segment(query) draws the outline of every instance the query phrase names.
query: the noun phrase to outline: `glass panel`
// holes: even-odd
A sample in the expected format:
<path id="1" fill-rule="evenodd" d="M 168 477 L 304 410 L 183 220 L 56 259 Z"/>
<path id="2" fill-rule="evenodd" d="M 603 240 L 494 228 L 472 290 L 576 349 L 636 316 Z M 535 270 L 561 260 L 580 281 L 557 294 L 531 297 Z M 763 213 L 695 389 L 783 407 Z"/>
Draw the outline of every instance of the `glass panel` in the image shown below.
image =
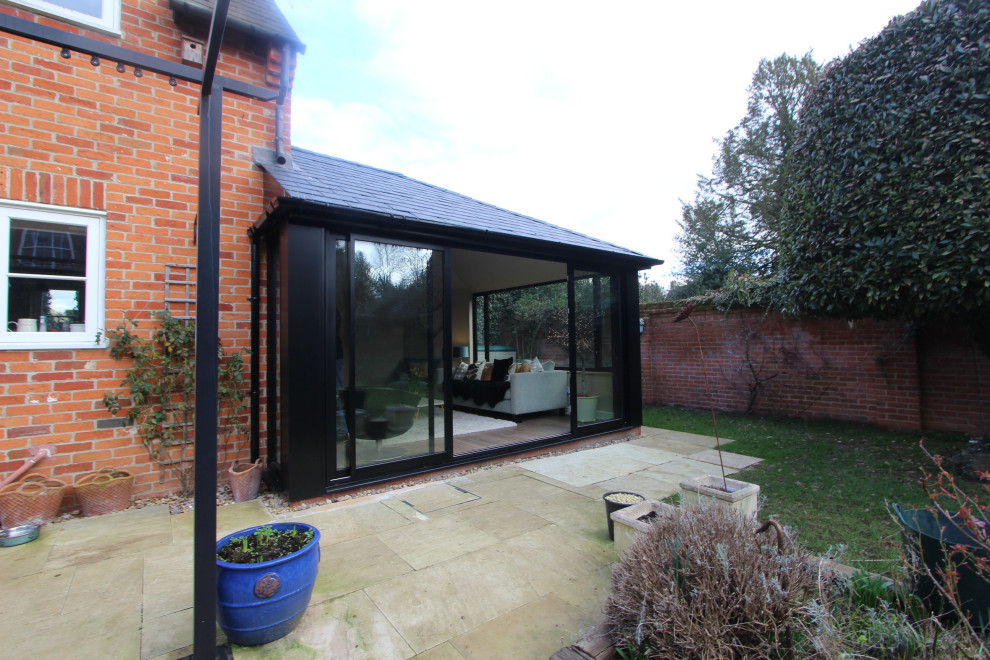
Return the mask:
<path id="1" fill-rule="evenodd" d="M 620 309 L 616 278 L 606 274 L 577 271 L 575 275 L 574 289 L 575 301 L 575 344 L 577 363 L 577 422 L 581 425 L 614 419 L 622 416 L 620 360 L 618 354 L 620 348 L 616 339 L 619 335 Z"/>
<path id="2" fill-rule="evenodd" d="M 512 357 L 516 360 L 538 358 L 542 361 L 553 360 L 559 369 L 568 369 L 567 289 L 564 281 L 485 294 L 477 297 L 476 302 L 488 298 L 488 337 L 479 337 L 478 356 L 481 360 L 487 345 L 490 360 Z"/>
<path id="3" fill-rule="evenodd" d="M 8 309 L 7 319 L 9 331 L 60 332 L 82 332 L 85 315 L 85 282 L 42 278 L 25 278 L 11 276 L 9 280 Z"/>
<path id="4" fill-rule="evenodd" d="M 78 277 L 84 277 L 86 273 L 86 227 L 79 225 L 69 225 L 21 220 L 11 220 L 9 267 L 10 273 Z"/>
<path id="5" fill-rule="evenodd" d="M 441 380 L 443 327 L 442 316 L 442 252 L 391 244 L 356 241 L 355 246 L 354 273 L 355 311 L 355 381 L 354 404 L 361 412 L 355 414 L 357 467 L 386 461 L 443 452 L 445 443 L 436 439 L 442 437 L 443 421 Z"/>
<path id="6" fill-rule="evenodd" d="M 98 18 L 103 16 L 103 0 L 46 0 L 51 4 L 69 9 Z"/>
<path id="7" fill-rule="evenodd" d="M 346 405 L 350 398 L 350 376 L 349 372 L 350 338 L 348 329 L 350 324 L 349 284 L 347 266 L 347 243 L 343 240 L 336 240 L 334 244 L 335 260 L 335 291 L 336 299 L 335 322 L 335 335 L 336 395 L 335 399 L 336 409 L 336 459 L 335 468 L 337 472 L 344 472 L 351 467 L 348 453 L 349 425 L 347 420 L 348 410 Z"/>

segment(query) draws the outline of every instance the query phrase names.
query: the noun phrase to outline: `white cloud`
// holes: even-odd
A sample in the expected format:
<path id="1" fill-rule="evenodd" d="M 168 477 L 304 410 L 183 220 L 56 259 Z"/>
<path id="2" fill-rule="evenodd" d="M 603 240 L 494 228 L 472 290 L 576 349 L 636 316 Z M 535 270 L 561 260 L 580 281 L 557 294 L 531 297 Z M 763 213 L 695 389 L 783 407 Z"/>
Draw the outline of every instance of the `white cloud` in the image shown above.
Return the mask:
<path id="1" fill-rule="evenodd" d="M 814 50 L 819 59 L 836 56 L 880 30 L 895 15 L 911 10 L 918 0 L 799 2 L 792 0 L 715 1 L 690 3 L 653 0 L 625 0 L 615 3 L 535 0 L 483 3 L 448 0 L 354 0 L 349 18 L 372 36 L 368 55 L 359 67 L 362 102 L 338 100 L 351 96 L 335 79 L 318 2 L 278 0 L 308 49 L 300 60 L 293 102 L 293 142 L 309 148 L 391 170 L 658 257 L 676 263 L 673 238 L 682 200 L 691 200 L 698 174 L 710 172 L 714 143 L 745 113 L 746 89 L 759 59 Z M 665 279 L 672 267 L 666 266 L 656 275 Z M 335 2 L 334 20 L 345 20 Z"/>

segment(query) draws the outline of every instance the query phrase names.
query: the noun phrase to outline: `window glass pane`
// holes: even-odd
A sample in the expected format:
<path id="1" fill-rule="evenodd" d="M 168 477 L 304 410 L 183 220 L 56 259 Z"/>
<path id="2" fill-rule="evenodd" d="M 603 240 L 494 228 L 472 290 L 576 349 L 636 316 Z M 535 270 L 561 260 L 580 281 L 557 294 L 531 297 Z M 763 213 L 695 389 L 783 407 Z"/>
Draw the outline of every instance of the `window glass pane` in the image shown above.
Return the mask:
<path id="1" fill-rule="evenodd" d="M 60 276 L 84 277 L 86 273 L 86 230 L 85 226 L 18 220 L 11 220 L 9 266 L 11 274 L 36 274 Z"/>
<path id="2" fill-rule="evenodd" d="M 91 16 L 99 18 L 103 16 L 103 0 L 46 0 L 50 4 L 69 9 Z"/>
<path id="3" fill-rule="evenodd" d="M 85 282 L 37 278 L 25 278 L 13 276 L 9 278 L 7 323 L 10 331 L 61 332 L 81 332 L 85 317 Z M 17 323 L 27 319 L 33 320 L 37 324 Z"/>
<path id="4" fill-rule="evenodd" d="M 336 373 L 335 377 L 336 391 L 335 404 L 336 408 L 335 423 L 335 463 L 332 470 L 338 473 L 346 472 L 350 467 L 348 452 L 348 443 L 350 439 L 350 430 L 347 419 L 348 412 L 347 404 L 350 400 L 350 376 L 348 372 L 350 349 L 350 319 L 349 286 L 347 264 L 348 255 L 346 241 L 339 239 L 334 241 L 335 263 L 335 273 L 334 280 L 336 304 L 335 315 L 335 357 Z M 365 414 L 361 409 L 360 414 Z"/>
<path id="5" fill-rule="evenodd" d="M 477 299 L 488 298 L 488 335 L 479 337 L 478 353 L 481 358 L 487 345 L 490 360 L 511 357 L 520 360 L 538 357 L 542 360 L 553 360 L 558 368 L 568 369 L 567 287 L 565 282 L 556 282 L 486 294 Z"/>
<path id="6" fill-rule="evenodd" d="M 356 241 L 355 246 L 354 273 L 355 317 L 355 408 L 362 410 L 355 420 L 357 467 L 444 451 L 441 377 L 442 369 L 442 252 L 391 244 Z"/>
<path id="7" fill-rule="evenodd" d="M 619 348 L 617 340 L 620 315 L 617 283 L 615 278 L 605 273 L 576 272 L 574 281 L 575 311 L 575 345 L 578 364 L 578 406 L 577 415 L 579 424 L 587 424 L 621 417 L 623 408 L 622 399 Z"/>

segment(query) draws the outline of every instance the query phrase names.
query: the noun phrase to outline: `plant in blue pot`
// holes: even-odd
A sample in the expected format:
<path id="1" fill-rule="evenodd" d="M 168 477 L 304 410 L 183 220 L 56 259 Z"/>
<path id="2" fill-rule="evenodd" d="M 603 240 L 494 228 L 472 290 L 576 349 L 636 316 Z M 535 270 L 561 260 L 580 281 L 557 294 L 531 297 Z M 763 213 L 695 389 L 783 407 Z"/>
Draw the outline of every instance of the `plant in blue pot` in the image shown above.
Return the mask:
<path id="1" fill-rule="evenodd" d="M 217 570 L 218 622 L 230 642 L 246 646 L 265 644 L 285 636 L 296 627 L 308 605 L 317 574 L 320 557 L 320 531 L 314 527 L 303 523 L 287 522 L 253 527 L 230 534 L 217 542 Z"/>

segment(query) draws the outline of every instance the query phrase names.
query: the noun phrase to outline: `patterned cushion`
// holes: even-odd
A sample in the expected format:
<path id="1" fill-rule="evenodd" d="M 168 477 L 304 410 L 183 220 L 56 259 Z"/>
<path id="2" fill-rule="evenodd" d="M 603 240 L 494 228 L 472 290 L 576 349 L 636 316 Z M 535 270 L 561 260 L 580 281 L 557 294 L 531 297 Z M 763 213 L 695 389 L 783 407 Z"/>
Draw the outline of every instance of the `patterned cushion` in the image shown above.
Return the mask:
<path id="1" fill-rule="evenodd" d="M 544 369 L 541 363 L 537 357 L 534 357 L 530 364 L 530 370 L 533 372 L 543 372 Z"/>
<path id="2" fill-rule="evenodd" d="M 476 363 L 469 366 L 465 375 L 465 380 L 480 380 L 483 370 L 485 363 L 483 360 L 482 362 Z"/>
<path id="3" fill-rule="evenodd" d="M 453 380 L 464 380 L 470 366 L 467 363 L 461 362 L 455 369 L 452 376 Z"/>

